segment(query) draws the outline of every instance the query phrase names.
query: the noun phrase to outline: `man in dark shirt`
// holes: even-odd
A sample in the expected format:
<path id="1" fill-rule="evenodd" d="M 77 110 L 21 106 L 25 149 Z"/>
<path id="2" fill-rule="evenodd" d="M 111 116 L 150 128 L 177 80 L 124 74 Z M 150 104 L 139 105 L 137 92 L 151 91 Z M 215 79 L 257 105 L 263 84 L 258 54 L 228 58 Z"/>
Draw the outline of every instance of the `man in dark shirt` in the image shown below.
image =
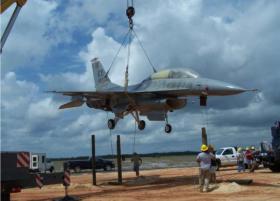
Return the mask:
<path id="1" fill-rule="evenodd" d="M 214 183 L 215 185 L 216 183 L 216 176 L 217 162 L 216 157 L 212 158 L 211 159 L 210 174 L 210 182 Z M 210 144 L 209 146 L 208 144 L 208 148 L 209 152 L 213 154 L 214 157 L 215 155 L 214 146 Z"/>

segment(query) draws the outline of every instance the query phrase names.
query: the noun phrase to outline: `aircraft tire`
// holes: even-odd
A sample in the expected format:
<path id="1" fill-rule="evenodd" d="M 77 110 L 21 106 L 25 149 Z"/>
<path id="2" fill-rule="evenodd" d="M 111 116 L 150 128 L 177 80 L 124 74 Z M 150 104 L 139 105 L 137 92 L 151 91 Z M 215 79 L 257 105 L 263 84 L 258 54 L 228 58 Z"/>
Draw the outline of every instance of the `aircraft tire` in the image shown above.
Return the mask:
<path id="1" fill-rule="evenodd" d="M 108 123 L 108 128 L 112 130 L 113 129 L 115 128 L 115 120 L 111 119 L 109 119 L 107 125 Z"/>
<path id="2" fill-rule="evenodd" d="M 143 120 L 141 120 L 138 125 L 138 129 L 140 130 L 144 130 L 145 128 L 145 121 Z"/>
<path id="3" fill-rule="evenodd" d="M 172 130 L 172 126 L 170 124 L 166 124 L 165 127 L 165 131 L 166 133 L 170 133 Z"/>

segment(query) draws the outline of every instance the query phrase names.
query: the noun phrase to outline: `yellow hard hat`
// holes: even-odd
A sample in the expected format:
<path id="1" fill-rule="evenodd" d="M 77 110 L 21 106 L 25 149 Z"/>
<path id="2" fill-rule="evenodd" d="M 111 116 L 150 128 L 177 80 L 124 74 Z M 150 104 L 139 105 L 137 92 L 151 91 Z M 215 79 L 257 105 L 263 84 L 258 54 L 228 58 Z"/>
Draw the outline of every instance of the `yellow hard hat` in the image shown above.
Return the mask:
<path id="1" fill-rule="evenodd" d="M 203 152 L 208 150 L 208 146 L 204 144 L 201 146 L 201 151 L 203 151 Z"/>

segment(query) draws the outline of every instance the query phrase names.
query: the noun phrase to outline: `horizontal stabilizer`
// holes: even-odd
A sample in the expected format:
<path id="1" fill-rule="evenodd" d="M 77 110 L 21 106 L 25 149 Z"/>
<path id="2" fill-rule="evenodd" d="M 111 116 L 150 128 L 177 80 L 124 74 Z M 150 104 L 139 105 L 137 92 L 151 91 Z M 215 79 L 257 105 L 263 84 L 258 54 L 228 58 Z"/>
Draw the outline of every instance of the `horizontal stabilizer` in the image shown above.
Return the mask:
<path id="1" fill-rule="evenodd" d="M 83 105 L 84 101 L 83 101 L 79 99 L 72 101 L 67 103 L 60 106 L 59 109 L 63 109 L 75 107 L 79 107 L 79 106 Z"/>

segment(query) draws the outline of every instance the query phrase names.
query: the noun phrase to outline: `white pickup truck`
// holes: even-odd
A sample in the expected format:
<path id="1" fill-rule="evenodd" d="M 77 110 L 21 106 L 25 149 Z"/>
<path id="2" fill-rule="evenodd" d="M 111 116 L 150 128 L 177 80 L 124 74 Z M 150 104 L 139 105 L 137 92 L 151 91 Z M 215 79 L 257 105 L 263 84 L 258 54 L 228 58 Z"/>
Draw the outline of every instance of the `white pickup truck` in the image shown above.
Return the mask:
<path id="1" fill-rule="evenodd" d="M 237 151 L 235 147 L 225 147 L 218 149 L 215 153 L 218 165 L 217 164 L 217 169 L 218 171 L 220 167 L 227 166 L 232 166 L 237 164 Z"/>

